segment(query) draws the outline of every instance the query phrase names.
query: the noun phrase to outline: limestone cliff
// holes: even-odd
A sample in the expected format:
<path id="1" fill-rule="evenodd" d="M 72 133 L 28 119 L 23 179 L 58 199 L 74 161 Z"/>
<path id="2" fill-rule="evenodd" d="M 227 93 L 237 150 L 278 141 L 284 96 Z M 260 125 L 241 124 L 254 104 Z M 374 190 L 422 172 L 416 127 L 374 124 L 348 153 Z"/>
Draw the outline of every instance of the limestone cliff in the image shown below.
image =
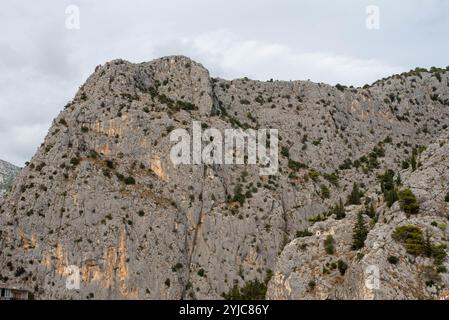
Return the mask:
<path id="1" fill-rule="evenodd" d="M 425 279 L 417 275 L 430 258 L 408 257 L 401 244 L 391 240 L 391 229 L 405 223 L 419 224 L 427 229 L 430 222 L 442 226 L 430 228 L 432 242 L 444 244 L 446 231 L 442 227 L 447 209 L 440 196 L 448 191 L 441 179 L 445 176 L 444 154 L 445 144 L 437 151 L 443 155 L 437 169 L 434 147 L 423 153 L 416 151 L 437 141 L 449 124 L 449 73 L 445 70 L 419 70 L 385 79 L 364 88 L 351 88 L 301 81 L 255 81 L 244 78 L 230 81 L 211 77 L 203 66 L 183 56 L 172 56 L 137 65 L 117 59 L 98 67 L 54 121 L 44 142 L 30 162 L 21 172 L 0 204 L 0 281 L 19 283 L 33 291 L 35 298 L 116 299 L 217 299 L 234 288 L 242 287 L 256 279 L 262 282 L 275 272 L 268 285 L 267 297 L 276 299 L 329 298 L 426 298 L 448 284 L 446 272 L 426 290 Z M 260 177 L 258 165 L 174 165 L 170 160 L 170 131 L 183 127 L 191 132 L 193 121 L 201 121 L 203 128 L 279 129 L 279 174 Z M 311 226 L 312 220 L 349 195 L 354 182 L 358 183 L 366 198 L 370 198 L 380 216 L 369 232 L 365 247 L 358 252 L 350 249 L 351 231 L 358 206 L 347 206 L 346 219 L 321 221 Z M 387 170 L 402 171 L 403 183 L 415 190 L 422 209 L 408 221 L 396 203 L 388 209 L 379 191 L 378 174 Z M 373 293 L 364 289 L 363 269 L 369 264 L 377 264 L 388 281 L 381 281 L 381 291 Z M 343 257 L 349 267 L 345 274 L 320 276 L 323 265 Z M 67 267 L 76 265 L 82 273 L 80 290 L 66 289 Z M 322 237 L 328 233 L 335 234 L 336 257 L 325 256 L 322 251 Z M 420 159 L 413 172 L 403 168 L 412 156 Z M 400 263 L 394 267 L 384 262 L 388 255 L 399 256 Z M 315 235 L 297 240 L 298 231 L 308 229 Z"/>

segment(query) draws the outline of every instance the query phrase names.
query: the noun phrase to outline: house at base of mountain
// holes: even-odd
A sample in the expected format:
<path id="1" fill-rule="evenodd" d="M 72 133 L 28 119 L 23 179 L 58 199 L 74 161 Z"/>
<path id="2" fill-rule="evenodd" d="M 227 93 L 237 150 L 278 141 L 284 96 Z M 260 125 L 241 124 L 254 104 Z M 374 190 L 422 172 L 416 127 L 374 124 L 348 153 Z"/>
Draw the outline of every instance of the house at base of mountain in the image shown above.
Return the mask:
<path id="1" fill-rule="evenodd" d="M 438 300 L 449 300 L 449 289 L 448 291 L 442 292 L 439 296 Z"/>
<path id="2" fill-rule="evenodd" d="M 29 298 L 29 292 L 26 290 L 18 286 L 14 286 L 2 284 L 0 282 L 0 300 L 28 300 Z"/>

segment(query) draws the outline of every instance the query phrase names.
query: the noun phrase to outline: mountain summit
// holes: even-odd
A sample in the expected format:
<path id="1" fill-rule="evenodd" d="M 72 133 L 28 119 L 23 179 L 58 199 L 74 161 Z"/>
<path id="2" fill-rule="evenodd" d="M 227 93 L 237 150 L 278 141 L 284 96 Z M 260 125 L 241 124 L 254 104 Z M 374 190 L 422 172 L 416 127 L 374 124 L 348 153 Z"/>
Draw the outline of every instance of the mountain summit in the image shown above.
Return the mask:
<path id="1" fill-rule="evenodd" d="M 384 79 L 363 88 L 333 86 L 305 81 L 255 81 L 245 78 L 230 81 L 211 77 L 202 65 L 182 56 L 171 56 L 138 65 L 118 59 L 98 67 L 54 121 L 41 147 L 15 180 L 11 189 L 0 203 L 0 282 L 22 285 L 37 298 L 66 299 L 355 299 L 434 298 L 449 285 L 446 256 L 448 183 L 449 74 L 447 69 L 417 70 Z M 177 128 L 191 132 L 193 121 L 199 121 L 204 129 L 277 129 L 279 141 L 279 173 L 261 177 L 258 165 L 220 164 L 173 164 L 169 156 L 172 148 L 171 132 Z M 73 270 L 80 271 L 79 289 L 68 286 L 68 279 L 73 279 Z"/>

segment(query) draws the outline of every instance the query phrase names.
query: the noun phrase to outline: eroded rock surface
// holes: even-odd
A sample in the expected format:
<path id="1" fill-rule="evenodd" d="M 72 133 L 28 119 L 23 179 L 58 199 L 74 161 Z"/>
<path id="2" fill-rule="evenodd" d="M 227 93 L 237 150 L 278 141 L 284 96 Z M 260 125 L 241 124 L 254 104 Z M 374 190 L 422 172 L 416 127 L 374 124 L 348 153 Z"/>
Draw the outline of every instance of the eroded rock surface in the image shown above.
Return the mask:
<path id="1" fill-rule="evenodd" d="M 171 56 L 140 64 L 117 60 L 101 65 L 54 121 L 43 144 L 30 162 L 21 172 L 1 204 L 0 281 L 22 285 L 32 291 L 35 298 L 114 299 L 216 299 L 236 286 L 241 287 L 255 279 L 262 281 L 274 270 L 274 275 L 268 284 L 267 299 L 425 298 L 433 295 L 447 284 L 447 273 L 430 290 L 419 276 L 419 268 L 429 261 L 411 262 L 402 245 L 391 240 L 391 230 L 404 223 L 415 223 L 427 228 L 435 220 L 440 226 L 430 228 L 432 240 L 445 243 L 448 231 L 441 226 L 448 219 L 445 198 L 447 182 L 446 144 L 433 146 L 417 156 L 421 165 L 413 173 L 411 168 L 401 171 L 403 182 L 414 190 L 422 207 L 418 215 L 407 218 L 396 203 L 389 209 L 385 204 L 376 175 L 388 168 L 398 172 L 404 160 L 408 161 L 414 148 L 436 142 L 449 124 L 449 101 L 448 72 L 415 72 L 385 79 L 365 88 L 343 88 L 303 81 L 254 81 L 247 79 L 227 80 L 211 78 L 203 66 L 185 57 Z M 204 128 L 279 129 L 279 174 L 260 177 L 258 165 L 174 165 L 170 160 L 170 132 L 178 127 L 192 131 L 192 121 L 200 121 Z M 349 194 L 355 181 L 372 201 L 380 218 L 370 229 L 365 247 L 358 252 L 351 249 L 352 229 L 356 214 L 362 206 L 348 206 L 346 218 L 337 221 L 332 218 L 312 225 L 310 219 L 327 210 Z M 364 269 L 373 263 L 381 269 L 381 289 L 374 292 L 364 286 Z M 68 266 L 77 266 L 82 273 L 80 290 L 67 290 L 66 285 Z M 334 270 L 321 277 L 323 264 L 343 258 L 349 266 L 344 276 Z M 336 256 L 323 254 L 322 236 L 333 233 L 336 241 Z M 297 232 L 307 228 L 315 235 L 297 240 Z M 389 254 L 399 257 L 400 263 L 394 266 L 385 262 Z M 311 291 L 308 284 L 312 279 L 316 284 Z"/>

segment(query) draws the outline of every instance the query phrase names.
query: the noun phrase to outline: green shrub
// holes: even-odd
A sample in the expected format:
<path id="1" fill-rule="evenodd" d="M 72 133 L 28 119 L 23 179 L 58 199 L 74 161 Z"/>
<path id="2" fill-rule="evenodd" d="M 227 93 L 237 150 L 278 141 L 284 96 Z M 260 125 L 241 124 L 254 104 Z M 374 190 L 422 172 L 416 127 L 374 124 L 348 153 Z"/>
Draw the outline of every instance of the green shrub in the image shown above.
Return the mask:
<path id="1" fill-rule="evenodd" d="M 344 161 L 339 167 L 340 170 L 347 170 L 351 169 L 352 165 L 352 161 L 349 159 L 345 159 Z"/>
<path id="2" fill-rule="evenodd" d="M 320 192 L 321 196 L 323 199 L 327 199 L 330 198 L 330 191 L 328 187 L 326 185 L 322 184 L 321 186 L 320 184 Z"/>
<path id="3" fill-rule="evenodd" d="M 123 182 L 127 185 L 134 185 L 136 182 L 134 178 L 130 176 L 131 177 L 128 177 L 124 178 Z"/>
<path id="4" fill-rule="evenodd" d="M 388 206 L 389 207 L 390 207 L 398 200 L 398 196 L 394 179 L 395 174 L 393 170 L 386 170 L 383 174 L 379 174 L 378 177 L 377 177 L 381 185 L 381 190 L 384 196 L 384 198 Z"/>
<path id="5" fill-rule="evenodd" d="M 308 289 L 309 291 L 313 291 L 314 290 L 316 286 L 316 282 L 314 280 L 310 280 L 308 283 Z"/>
<path id="6" fill-rule="evenodd" d="M 363 195 L 363 192 L 360 191 L 359 188 L 358 184 L 354 182 L 353 184 L 353 188 L 347 200 L 347 204 L 352 205 L 360 205 L 361 203 L 361 201 L 360 200 Z"/>
<path id="7" fill-rule="evenodd" d="M 407 169 L 411 166 L 410 165 L 409 161 L 405 160 L 403 160 L 401 164 L 402 169 Z"/>
<path id="8" fill-rule="evenodd" d="M 173 266 L 172 269 L 173 272 L 176 272 L 183 268 L 183 264 L 179 262 Z"/>
<path id="9" fill-rule="evenodd" d="M 364 222 L 363 217 L 361 213 L 358 213 L 356 223 L 353 229 L 353 240 L 352 249 L 354 250 L 358 250 L 364 247 L 366 238 L 367 238 L 368 232 Z"/>
<path id="10" fill-rule="evenodd" d="M 260 104 L 261 105 L 265 103 L 265 102 L 264 98 L 260 95 L 256 97 L 254 101 Z"/>
<path id="11" fill-rule="evenodd" d="M 320 173 L 314 169 L 310 169 L 308 173 L 309 177 L 314 181 L 316 182 L 318 179 L 320 175 Z"/>
<path id="12" fill-rule="evenodd" d="M 198 108 L 196 105 L 191 103 L 179 100 L 176 103 L 176 108 L 175 106 L 176 111 L 181 109 L 183 110 L 190 111 L 197 110 Z"/>
<path id="13" fill-rule="evenodd" d="M 403 211 L 407 214 L 417 214 L 419 211 L 419 204 L 418 204 L 415 196 L 411 190 L 409 189 L 405 189 L 401 191 L 400 191 L 398 197 L 399 195 L 400 206 Z"/>
<path id="14" fill-rule="evenodd" d="M 395 265 L 399 262 L 399 258 L 395 256 L 389 256 L 387 259 L 387 261 L 391 264 Z"/>
<path id="15" fill-rule="evenodd" d="M 445 266 L 441 265 L 437 266 L 437 272 L 440 273 L 447 273 L 447 268 Z"/>
<path id="16" fill-rule="evenodd" d="M 308 167 L 305 164 L 295 161 L 291 159 L 289 159 L 288 163 L 288 167 L 291 169 L 295 171 L 299 171 L 297 170 L 301 169 Z"/>
<path id="17" fill-rule="evenodd" d="M 199 275 L 197 276 L 204 277 L 205 275 L 205 271 L 202 267 L 201 269 L 199 269 L 197 274 Z"/>
<path id="18" fill-rule="evenodd" d="M 242 192 L 242 188 L 241 184 L 238 184 L 234 189 L 234 195 L 232 199 L 232 201 L 237 202 L 242 206 L 244 204 L 246 197 Z"/>
<path id="19" fill-rule="evenodd" d="M 416 256 L 424 253 L 425 243 L 422 231 L 419 227 L 411 225 L 403 225 L 405 226 L 398 227 L 393 231 L 392 236 L 393 239 L 401 243 L 405 246 L 407 253 L 411 254 Z"/>
<path id="20" fill-rule="evenodd" d="M 60 124 L 67 127 L 68 125 L 65 119 L 63 118 L 62 117 L 59 121 L 59 125 Z"/>
<path id="21" fill-rule="evenodd" d="M 16 278 L 21 276 L 22 275 L 26 272 L 24 268 L 21 266 L 17 268 L 14 274 Z"/>
<path id="22" fill-rule="evenodd" d="M 339 259 L 337 262 L 337 267 L 339 271 L 342 276 L 344 275 L 348 267 L 348 266 L 343 260 Z"/>
<path id="23" fill-rule="evenodd" d="M 73 166 L 77 166 L 80 162 L 80 159 L 78 158 L 72 158 L 70 161 L 70 162 Z"/>
<path id="24" fill-rule="evenodd" d="M 386 202 L 388 207 L 391 207 L 398 199 L 398 195 L 396 189 L 391 190 L 385 191 L 384 196 Z"/>
<path id="25" fill-rule="evenodd" d="M 307 229 L 302 230 L 304 231 L 298 231 L 296 232 L 296 236 L 297 238 L 306 237 L 313 235 L 313 233 L 312 233 Z"/>
<path id="26" fill-rule="evenodd" d="M 330 214 L 335 214 L 335 218 L 336 220 L 340 220 L 346 217 L 346 213 L 345 208 L 343 204 L 342 200 L 340 197 L 339 203 L 334 206 L 331 210 Z"/>
<path id="27" fill-rule="evenodd" d="M 225 300 L 265 300 L 266 293 L 267 289 L 267 285 L 272 276 L 271 270 L 267 270 L 267 274 L 265 280 L 261 282 L 257 279 L 253 281 L 246 282 L 242 288 L 238 288 L 235 284 L 232 289 L 227 293 L 223 293 L 222 296 Z"/>
<path id="28" fill-rule="evenodd" d="M 106 166 L 110 169 L 114 169 L 114 164 L 112 160 L 105 160 L 105 162 Z"/>
<path id="29" fill-rule="evenodd" d="M 340 186 L 339 185 L 339 178 L 337 174 L 335 173 L 329 174 L 323 173 L 322 176 L 333 185 L 336 187 Z"/>
<path id="30" fill-rule="evenodd" d="M 440 245 L 432 245 L 431 248 L 432 256 L 434 260 L 435 265 L 442 265 L 446 257 L 446 245 L 442 244 Z"/>
<path id="31" fill-rule="evenodd" d="M 449 192 L 448 192 L 445 197 L 445 202 L 449 202 Z"/>
<path id="32" fill-rule="evenodd" d="M 281 155 L 288 158 L 289 156 L 289 150 L 288 148 L 283 146 L 281 149 Z"/>
<path id="33" fill-rule="evenodd" d="M 369 202 L 371 203 L 365 203 L 365 207 L 363 213 L 372 219 L 374 219 L 376 215 L 376 211 L 374 207 L 374 205 L 372 201 Z"/>
<path id="34" fill-rule="evenodd" d="M 326 239 L 324 240 L 324 244 L 325 252 L 328 254 L 334 254 L 335 252 L 335 241 L 332 235 L 328 235 Z"/>

